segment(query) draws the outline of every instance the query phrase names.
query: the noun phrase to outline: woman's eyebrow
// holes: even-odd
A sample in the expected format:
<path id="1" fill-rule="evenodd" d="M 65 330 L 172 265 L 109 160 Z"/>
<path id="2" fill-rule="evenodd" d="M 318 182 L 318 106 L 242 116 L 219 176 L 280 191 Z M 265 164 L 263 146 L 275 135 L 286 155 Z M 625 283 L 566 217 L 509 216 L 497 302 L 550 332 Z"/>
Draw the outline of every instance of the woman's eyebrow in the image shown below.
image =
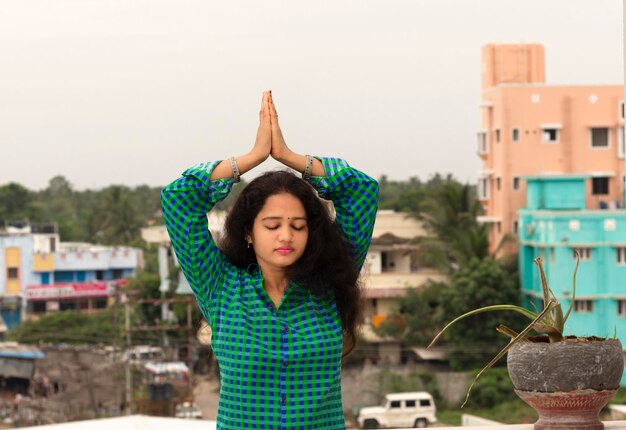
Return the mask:
<path id="1" fill-rule="evenodd" d="M 273 216 L 270 216 L 262 218 L 262 221 L 271 220 L 283 220 L 285 217 Z M 302 217 L 286 217 L 289 220 L 304 220 L 308 219 L 304 216 Z"/>

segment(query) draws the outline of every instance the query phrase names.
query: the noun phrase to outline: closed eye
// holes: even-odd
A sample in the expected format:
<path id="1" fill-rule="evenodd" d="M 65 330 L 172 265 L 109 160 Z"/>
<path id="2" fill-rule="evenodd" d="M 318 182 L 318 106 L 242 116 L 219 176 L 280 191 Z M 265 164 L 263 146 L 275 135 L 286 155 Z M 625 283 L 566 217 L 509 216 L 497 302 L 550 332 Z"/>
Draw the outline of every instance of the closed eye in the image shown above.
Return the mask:
<path id="1" fill-rule="evenodd" d="M 297 231 L 301 231 L 305 229 L 306 227 L 306 225 L 302 225 L 304 226 L 292 226 L 293 229 Z"/>

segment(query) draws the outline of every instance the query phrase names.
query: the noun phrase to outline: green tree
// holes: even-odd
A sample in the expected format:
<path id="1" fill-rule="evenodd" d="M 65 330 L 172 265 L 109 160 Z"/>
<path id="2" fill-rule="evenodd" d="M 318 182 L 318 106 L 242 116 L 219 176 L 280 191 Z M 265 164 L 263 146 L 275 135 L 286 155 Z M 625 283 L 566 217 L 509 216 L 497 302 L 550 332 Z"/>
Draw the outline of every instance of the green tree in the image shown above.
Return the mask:
<path id="1" fill-rule="evenodd" d="M 451 273 L 466 264 L 474 258 L 482 259 L 489 256 L 489 250 L 488 231 L 486 226 L 478 224 L 477 217 L 482 213 L 482 208 L 475 196 L 473 187 L 467 184 L 462 184 L 449 177 L 445 182 L 433 186 L 421 204 L 419 212 L 413 213 L 415 217 L 423 222 L 430 236 L 421 238 L 420 243 L 423 249 L 422 259 L 429 265 Z"/>
<path id="2" fill-rule="evenodd" d="M 76 207 L 76 203 L 78 199 L 73 189 L 71 184 L 65 177 L 58 175 L 49 180 L 48 187 L 39 193 L 37 197 L 38 203 L 42 210 L 41 215 L 40 222 L 54 222 L 57 226 L 59 233 L 63 241 L 84 241 L 85 239 L 81 226 L 79 214 Z"/>
<path id="3" fill-rule="evenodd" d="M 140 231 L 141 223 L 137 212 L 137 208 L 133 205 L 129 190 L 127 187 L 116 185 L 106 188 L 101 192 L 99 210 L 99 225 L 100 229 L 98 235 L 103 243 L 112 245 L 137 244 L 140 240 Z"/>
<path id="4" fill-rule="evenodd" d="M 159 289 L 160 285 L 160 278 L 158 273 L 144 270 L 138 273 L 134 278 L 130 279 L 126 288 L 131 294 L 133 298 L 142 299 L 156 299 L 161 298 L 161 293 Z M 149 303 L 145 303 L 137 306 L 138 313 L 137 318 L 138 322 L 142 324 L 152 325 L 160 320 L 161 316 L 161 308 L 157 305 Z"/>
<path id="5" fill-rule="evenodd" d="M 512 269 L 507 270 L 495 260 L 488 258 L 474 259 L 454 273 L 450 285 L 440 290 L 440 312 L 436 315 L 440 326 L 468 311 L 485 306 L 501 304 L 520 303 L 519 282 Z M 523 316 L 513 313 L 483 313 L 472 317 L 464 324 L 452 326 L 446 333 L 445 338 L 450 352 L 448 356 L 452 368 L 460 370 L 482 366 L 498 353 L 507 342 L 505 337 L 496 332 L 498 325 L 503 324 L 514 329 L 526 327 L 527 322 Z"/>
<path id="6" fill-rule="evenodd" d="M 35 321 L 25 321 L 6 335 L 11 340 L 26 343 L 36 343 L 40 342 L 85 344 L 112 343 L 121 338 L 124 322 L 123 315 L 115 314 L 120 310 L 113 308 L 108 309 L 94 314 L 87 314 L 75 311 L 64 311 L 45 316 Z"/>
<path id="7" fill-rule="evenodd" d="M 23 220 L 31 218 L 33 214 L 34 197 L 33 193 L 18 183 L 12 182 L 0 187 L 0 220 L 8 221 L 19 220 Z"/>
<path id="8" fill-rule="evenodd" d="M 388 180 L 387 176 L 383 175 L 379 180 L 379 209 L 392 209 L 396 211 L 409 212 L 413 212 L 417 211 L 424 196 L 424 186 L 418 177 L 412 177 L 407 181 L 392 181 Z"/>
<path id="9" fill-rule="evenodd" d="M 398 306 L 392 313 L 375 331 L 379 336 L 395 338 L 401 340 L 404 344 L 416 346 L 419 345 L 427 345 L 437 333 L 438 329 L 438 320 L 437 315 L 440 308 L 440 290 L 447 287 L 446 283 L 434 282 L 429 282 L 425 287 L 418 290 L 410 289 L 406 296 L 399 299 Z"/>

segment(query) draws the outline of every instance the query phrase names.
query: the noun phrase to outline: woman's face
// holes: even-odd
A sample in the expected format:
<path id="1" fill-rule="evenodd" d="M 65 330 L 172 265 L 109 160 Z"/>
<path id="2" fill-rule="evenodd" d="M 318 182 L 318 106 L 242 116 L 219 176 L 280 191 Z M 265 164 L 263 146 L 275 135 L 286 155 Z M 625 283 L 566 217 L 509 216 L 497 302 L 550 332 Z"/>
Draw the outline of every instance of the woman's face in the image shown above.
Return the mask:
<path id="1" fill-rule="evenodd" d="M 270 196 L 254 220 L 252 231 L 248 240 L 252 242 L 257 261 L 261 269 L 277 270 L 283 270 L 293 264 L 303 255 L 308 239 L 308 228 L 306 214 L 304 207 L 300 200 L 291 194 L 287 193 L 281 193 Z"/>

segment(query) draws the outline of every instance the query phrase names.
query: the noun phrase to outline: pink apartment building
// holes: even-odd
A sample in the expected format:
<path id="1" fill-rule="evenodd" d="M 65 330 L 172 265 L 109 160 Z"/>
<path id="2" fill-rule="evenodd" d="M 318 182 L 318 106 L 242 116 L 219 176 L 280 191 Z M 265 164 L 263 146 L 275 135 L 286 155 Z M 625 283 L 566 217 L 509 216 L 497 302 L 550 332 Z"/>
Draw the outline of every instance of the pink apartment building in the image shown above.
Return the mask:
<path id="1" fill-rule="evenodd" d="M 478 220 L 490 225 L 490 246 L 493 253 L 505 234 L 509 233 L 516 237 L 518 209 L 525 207 L 525 176 L 574 174 L 587 176 L 586 189 L 588 209 L 623 207 L 624 190 L 624 85 L 567 86 L 545 85 L 544 47 L 537 44 L 519 45 L 486 45 L 482 51 L 482 128 L 478 133 L 478 153 L 483 162 L 478 181 L 478 193 L 485 212 Z M 517 243 L 504 249 L 505 253 L 517 252 Z"/>

